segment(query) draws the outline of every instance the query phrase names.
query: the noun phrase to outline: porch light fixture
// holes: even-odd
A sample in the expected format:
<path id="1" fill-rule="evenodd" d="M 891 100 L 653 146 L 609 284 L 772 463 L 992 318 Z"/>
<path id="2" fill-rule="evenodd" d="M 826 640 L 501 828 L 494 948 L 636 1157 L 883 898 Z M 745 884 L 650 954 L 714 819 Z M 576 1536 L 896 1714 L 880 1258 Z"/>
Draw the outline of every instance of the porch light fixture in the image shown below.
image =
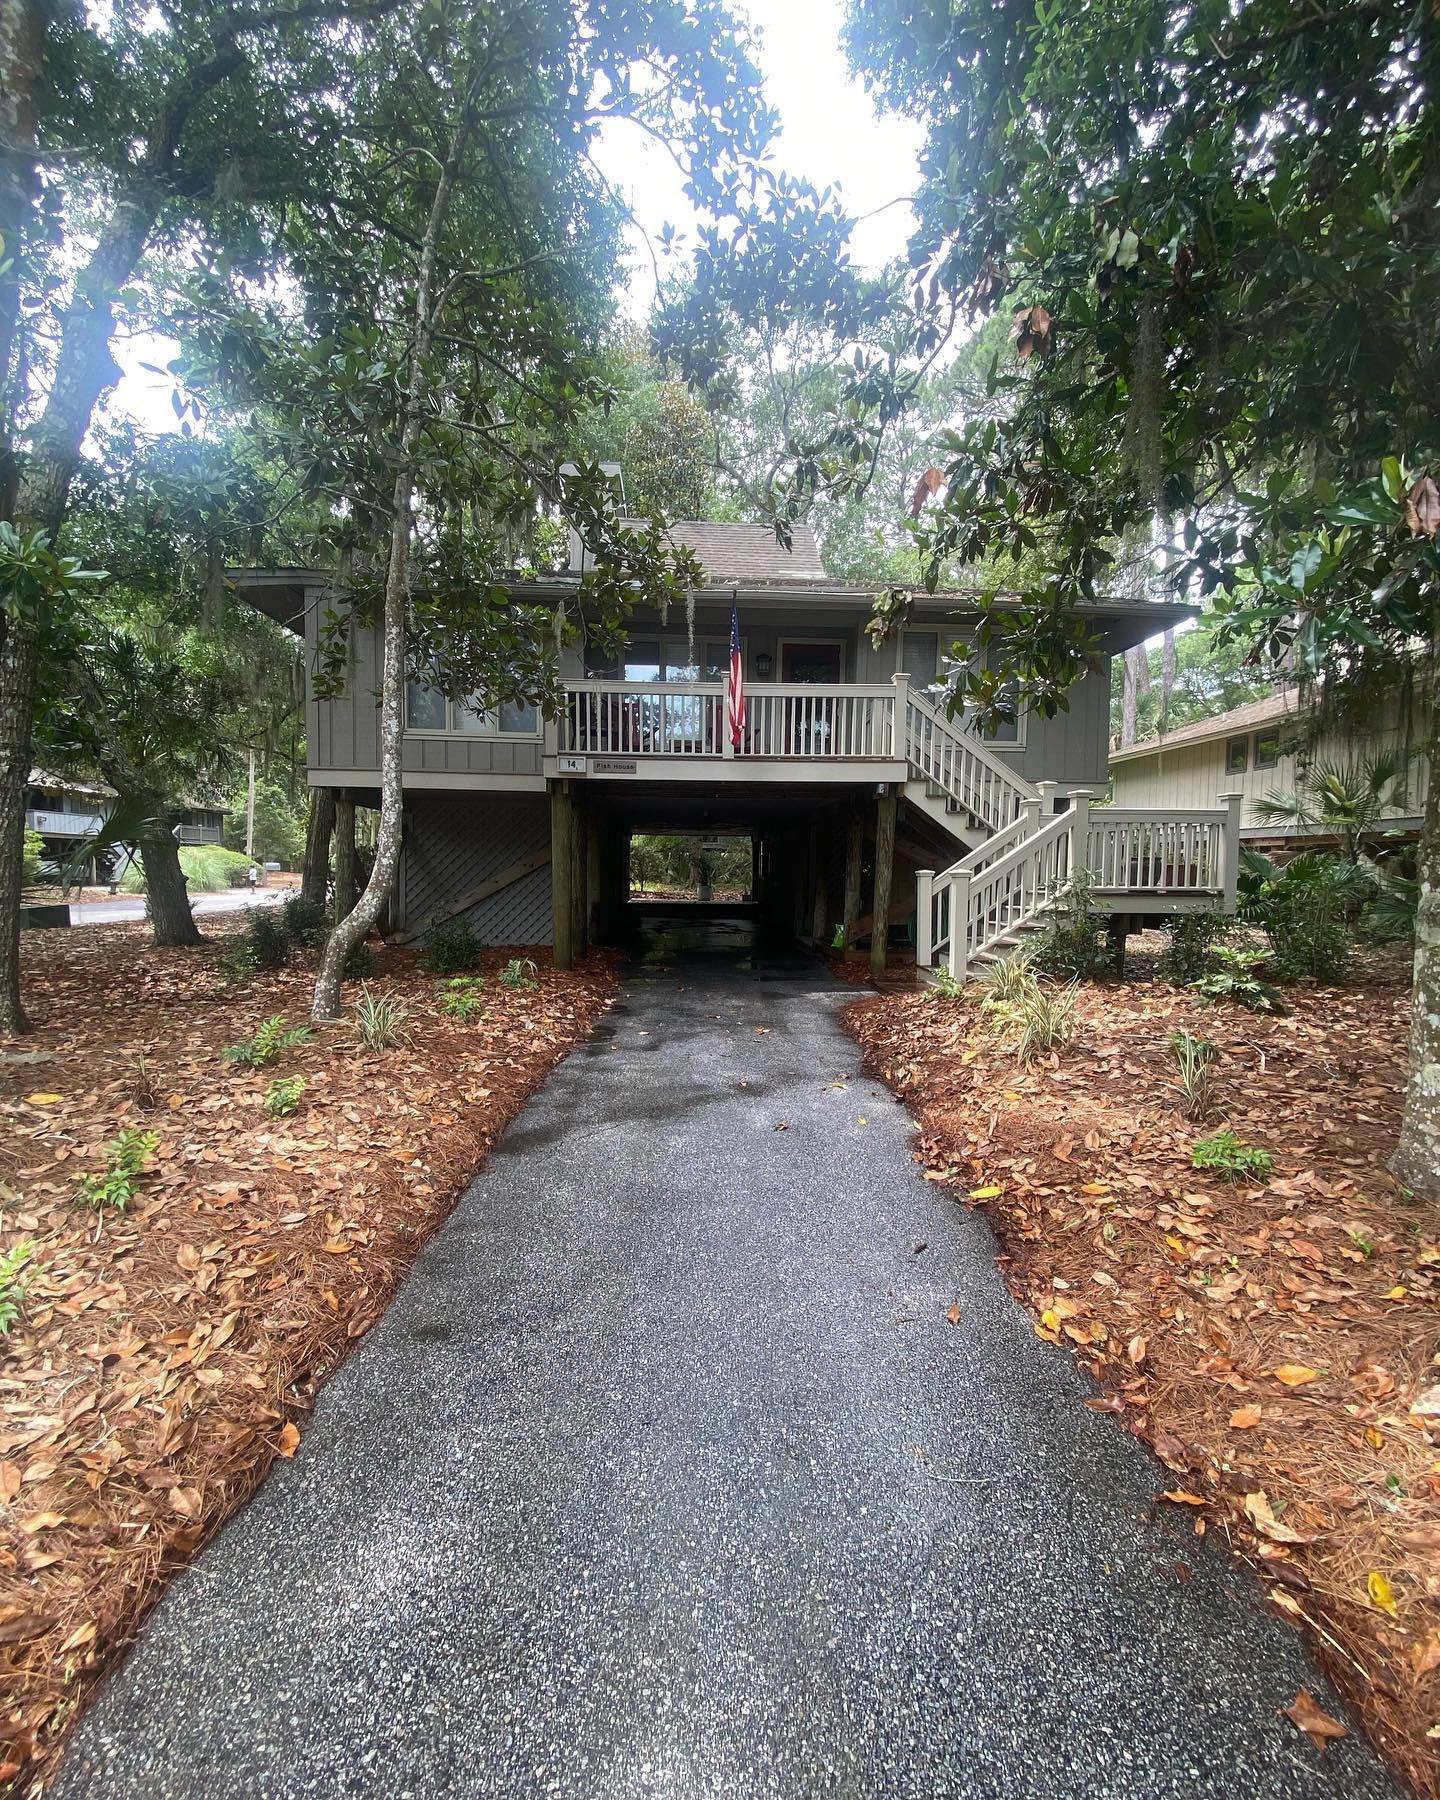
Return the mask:
<path id="1" fill-rule="evenodd" d="M 768 652 L 759 652 L 754 659 L 755 672 L 758 679 L 765 680 L 771 676 L 774 665 L 773 658 Z"/>

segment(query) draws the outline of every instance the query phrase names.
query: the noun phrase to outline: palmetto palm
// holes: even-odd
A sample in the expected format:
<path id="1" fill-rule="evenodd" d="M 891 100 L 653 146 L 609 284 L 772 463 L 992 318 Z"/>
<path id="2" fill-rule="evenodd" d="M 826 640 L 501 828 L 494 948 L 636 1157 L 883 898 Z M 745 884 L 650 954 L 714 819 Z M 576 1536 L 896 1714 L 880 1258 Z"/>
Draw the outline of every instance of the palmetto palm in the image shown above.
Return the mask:
<path id="1" fill-rule="evenodd" d="M 1350 863 L 1359 863 L 1367 838 L 1376 834 L 1403 799 L 1409 757 L 1396 749 L 1339 763 L 1317 763 L 1305 772 L 1293 791 L 1274 791 L 1254 803 L 1254 815 L 1261 821 L 1336 836 Z"/>

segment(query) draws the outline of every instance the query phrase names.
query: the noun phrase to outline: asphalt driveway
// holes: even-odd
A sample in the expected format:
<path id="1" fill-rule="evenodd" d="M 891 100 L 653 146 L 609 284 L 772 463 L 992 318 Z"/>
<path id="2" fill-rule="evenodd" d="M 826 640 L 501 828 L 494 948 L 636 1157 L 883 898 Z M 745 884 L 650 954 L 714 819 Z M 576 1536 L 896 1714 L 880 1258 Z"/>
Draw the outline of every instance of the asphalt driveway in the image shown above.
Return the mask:
<path id="1" fill-rule="evenodd" d="M 1320 1755 L 1278 1712 L 1303 1684 L 1340 1711 L 1290 1629 L 1264 1611 L 1257 1585 L 1154 1498 L 1166 1477 L 1141 1448 L 1079 1402 L 1089 1390 L 1066 1356 L 1039 1341 L 997 1275 L 988 1227 L 919 1178 L 906 1113 L 868 1079 L 835 1016 L 847 997 L 813 963 L 751 961 L 739 943 L 701 959 L 664 940 L 627 979 L 618 1008 L 527 1108 L 358 1353 L 325 1390 L 301 1448 L 171 1590 L 77 1733 L 58 1790 L 66 1796 L 292 1795 L 851 1796 L 1373 1796 L 1393 1791 L 1355 1737 Z"/>

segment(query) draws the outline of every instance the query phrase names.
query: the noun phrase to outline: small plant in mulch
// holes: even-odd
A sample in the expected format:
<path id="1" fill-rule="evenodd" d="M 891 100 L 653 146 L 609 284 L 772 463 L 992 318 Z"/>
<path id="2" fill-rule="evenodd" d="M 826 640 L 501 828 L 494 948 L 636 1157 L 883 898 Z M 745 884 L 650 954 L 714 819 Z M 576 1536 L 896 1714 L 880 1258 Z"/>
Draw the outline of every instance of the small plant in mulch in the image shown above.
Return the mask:
<path id="1" fill-rule="evenodd" d="M 123 1128 L 106 1148 L 105 1172 L 81 1177 L 75 1196 L 77 1202 L 95 1209 L 124 1212 L 134 1197 L 141 1177 L 159 1142 L 158 1134 L 133 1128 Z"/>
<path id="2" fill-rule="evenodd" d="M 263 1067 L 278 1060 L 284 1052 L 307 1042 L 312 1034 L 308 1026 L 286 1027 L 284 1015 L 276 1014 L 264 1021 L 251 1038 L 228 1047 L 222 1053 L 223 1059 L 247 1067 Z"/>
<path id="3" fill-rule="evenodd" d="M 483 953 L 468 916 L 460 916 L 438 922 L 428 929 L 425 943 L 418 960 L 421 967 L 427 974 L 445 976 L 472 971 L 479 966 Z"/>
<path id="4" fill-rule="evenodd" d="M 1273 1170 L 1273 1159 L 1269 1152 L 1245 1141 L 1228 1129 L 1196 1141 L 1192 1151 L 1192 1166 L 1197 1169 L 1214 1171 L 1231 1180 L 1246 1180 L 1258 1183 L 1268 1180 Z"/>
<path id="5" fill-rule="evenodd" d="M 929 1001 L 961 999 L 965 993 L 965 984 L 952 975 L 948 969 L 941 969 L 934 973 L 932 979 L 923 991 L 923 997 Z"/>
<path id="6" fill-rule="evenodd" d="M 290 1116 L 297 1110 L 307 1084 L 302 1076 L 276 1078 L 268 1086 L 263 1103 L 266 1114 L 272 1118 L 281 1118 Z"/>
<path id="7" fill-rule="evenodd" d="M 1277 988 L 1256 973 L 1268 960 L 1265 953 L 1221 945 L 1212 945 L 1208 953 L 1211 966 L 1210 972 L 1190 984 L 1191 991 L 1201 998 L 1212 1003 L 1229 1001 L 1255 1011 L 1285 1014 L 1288 1009 Z"/>
<path id="8" fill-rule="evenodd" d="M 530 958 L 516 958 L 508 961 L 498 977 L 500 984 L 510 989 L 536 988 L 539 984 L 536 978 L 538 965 Z"/>
<path id="9" fill-rule="evenodd" d="M 1167 1041 L 1171 1057 L 1176 1066 L 1179 1087 L 1186 1116 L 1195 1121 L 1203 1123 L 1212 1117 L 1219 1101 L 1213 1067 L 1218 1047 L 1210 1040 L 1182 1029 L 1171 1032 Z"/>
<path id="10" fill-rule="evenodd" d="M 484 1003 L 484 978 L 479 976 L 462 976 L 450 979 L 446 984 L 442 1010 L 446 1016 L 453 1018 L 462 1024 L 471 1022 L 479 1013 Z"/>
<path id="11" fill-rule="evenodd" d="M 40 1270 L 35 1258 L 39 1247 L 35 1239 L 26 1237 L 0 1256 L 0 1336 L 8 1337 L 12 1329 L 23 1313 L 25 1297 L 30 1282 Z"/>
<path id="12" fill-rule="evenodd" d="M 407 1041 L 408 1010 L 394 995 L 373 993 L 367 984 L 362 984 L 361 995 L 356 1005 L 355 1028 L 364 1046 L 377 1054 L 392 1049 Z"/>

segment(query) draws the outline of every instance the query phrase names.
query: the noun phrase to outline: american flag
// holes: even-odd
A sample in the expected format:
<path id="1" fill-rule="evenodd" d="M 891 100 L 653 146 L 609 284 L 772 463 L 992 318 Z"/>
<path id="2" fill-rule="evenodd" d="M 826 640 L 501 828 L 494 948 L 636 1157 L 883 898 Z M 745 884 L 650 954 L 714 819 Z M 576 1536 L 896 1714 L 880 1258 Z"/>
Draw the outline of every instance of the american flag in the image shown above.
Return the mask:
<path id="1" fill-rule="evenodd" d="M 732 747 L 738 749 L 742 742 L 746 718 L 746 703 L 743 684 L 743 662 L 737 608 L 732 602 L 732 619 L 729 673 L 727 688 L 727 717 Z"/>

